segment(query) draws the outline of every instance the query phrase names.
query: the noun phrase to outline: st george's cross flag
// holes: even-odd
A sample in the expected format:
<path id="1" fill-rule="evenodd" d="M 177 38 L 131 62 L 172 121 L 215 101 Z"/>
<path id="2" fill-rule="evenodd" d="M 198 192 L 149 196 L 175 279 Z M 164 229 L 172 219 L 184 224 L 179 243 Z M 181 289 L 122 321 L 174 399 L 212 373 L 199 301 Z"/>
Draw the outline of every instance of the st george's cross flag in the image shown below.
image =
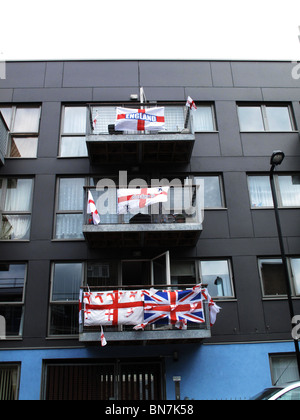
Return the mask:
<path id="1" fill-rule="evenodd" d="M 93 224 L 98 225 L 100 222 L 100 217 L 97 210 L 91 191 L 88 191 L 88 197 L 87 210 L 87 214 L 91 214 L 92 216 L 92 220 Z"/>
<path id="2" fill-rule="evenodd" d="M 219 313 L 221 309 L 213 300 L 208 292 L 209 291 L 205 288 L 204 288 L 201 290 L 204 298 L 208 301 L 209 311 L 210 321 L 210 325 L 213 326 L 216 321 L 217 314 Z"/>
<path id="3" fill-rule="evenodd" d="M 201 287 L 196 285 L 192 290 L 164 290 L 160 291 L 153 289 L 145 290 L 144 303 L 144 320 L 141 324 L 134 326 L 134 330 L 143 329 L 148 325 L 153 323 L 174 325 L 180 329 L 187 329 L 187 322 L 198 323 L 204 323 L 205 321 L 204 308 L 203 310 Z"/>
<path id="4" fill-rule="evenodd" d="M 158 107 L 143 109 L 134 109 L 117 107 L 116 114 L 115 131 L 142 131 L 146 130 L 155 131 L 163 130 L 165 123 L 164 111 L 164 107 Z"/>
<path id="5" fill-rule="evenodd" d="M 188 96 L 186 104 L 187 107 L 192 110 L 197 110 L 197 108 L 193 99 L 189 96 Z"/>
<path id="6" fill-rule="evenodd" d="M 137 325 L 143 321 L 144 301 L 144 290 L 130 291 L 112 290 L 114 291 L 100 292 L 85 292 L 83 296 L 84 322 L 84 326 L 101 326 L 108 325 L 112 326 L 123 325 Z"/>
<path id="7" fill-rule="evenodd" d="M 118 203 L 118 214 L 126 214 L 131 212 L 135 212 L 138 210 L 153 204 L 161 202 L 168 202 L 168 197 L 169 187 L 157 187 L 153 188 L 148 188 L 126 189 L 120 189 L 117 191 Z"/>

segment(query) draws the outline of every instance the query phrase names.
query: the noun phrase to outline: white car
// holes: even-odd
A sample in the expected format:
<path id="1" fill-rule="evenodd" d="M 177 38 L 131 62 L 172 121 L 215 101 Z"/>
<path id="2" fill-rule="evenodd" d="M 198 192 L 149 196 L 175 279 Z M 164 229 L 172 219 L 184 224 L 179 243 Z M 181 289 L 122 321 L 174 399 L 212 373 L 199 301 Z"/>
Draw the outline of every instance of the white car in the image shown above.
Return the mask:
<path id="1" fill-rule="evenodd" d="M 300 400 L 300 380 L 295 382 L 287 383 L 286 384 L 278 385 L 271 387 L 265 389 L 250 399 L 253 400 Z"/>

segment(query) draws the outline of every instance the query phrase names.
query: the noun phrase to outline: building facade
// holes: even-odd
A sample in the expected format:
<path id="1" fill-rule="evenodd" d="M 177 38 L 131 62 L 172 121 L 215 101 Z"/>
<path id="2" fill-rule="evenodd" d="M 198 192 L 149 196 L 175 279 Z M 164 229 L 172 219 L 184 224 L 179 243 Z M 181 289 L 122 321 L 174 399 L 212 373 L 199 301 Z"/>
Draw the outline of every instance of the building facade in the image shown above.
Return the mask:
<path id="1" fill-rule="evenodd" d="M 286 153 L 282 165 L 276 169 L 275 179 L 295 312 L 300 314 L 300 166 L 299 162 L 300 82 L 292 77 L 293 63 L 281 62 L 115 60 L 97 61 L 6 62 L 6 79 L 0 80 L 0 369 L 0 399 L 168 399 L 246 399 L 275 382 L 298 378 L 288 305 L 269 178 L 270 156 L 275 149 Z M 210 327 L 207 301 L 204 305 L 207 322 L 188 326 L 186 330 L 170 327 L 151 326 L 143 331 L 135 331 L 129 326 L 105 326 L 106 347 L 100 345 L 100 328 L 87 328 L 79 323 L 78 301 L 80 290 L 128 290 L 151 287 L 184 289 L 200 283 L 204 285 L 221 310 L 214 325 Z M 163 184 L 170 187 L 168 206 L 143 207 L 138 221 L 127 214 L 117 214 L 117 189 L 158 187 Z M 145 110 L 164 106 L 165 131 L 115 131 L 116 107 Z M 87 210 L 87 195 L 90 190 L 100 213 L 100 224 L 93 224 Z M 193 212 L 180 206 L 185 195 L 175 193 L 174 180 L 187 188 L 187 201 Z M 197 108 L 188 115 L 187 96 L 194 99 Z M 203 197 L 200 205 L 196 198 L 199 190 Z"/>

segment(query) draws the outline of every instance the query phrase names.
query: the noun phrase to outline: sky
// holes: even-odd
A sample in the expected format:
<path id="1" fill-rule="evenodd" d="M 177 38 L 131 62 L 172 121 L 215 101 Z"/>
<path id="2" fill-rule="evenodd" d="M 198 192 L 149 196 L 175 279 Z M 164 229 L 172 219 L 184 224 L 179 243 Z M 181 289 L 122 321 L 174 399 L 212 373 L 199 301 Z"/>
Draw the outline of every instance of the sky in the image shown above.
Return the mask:
<path id="1" fill-rule="evenodd" d="M 134 59 L 151 59 L 272 60 L 300 61 L 300 0 L 294 0 L 161 0 L 59 0 L 46 1 L 40 0 L 0 0 L 0 61 L 19 60 Z"/>

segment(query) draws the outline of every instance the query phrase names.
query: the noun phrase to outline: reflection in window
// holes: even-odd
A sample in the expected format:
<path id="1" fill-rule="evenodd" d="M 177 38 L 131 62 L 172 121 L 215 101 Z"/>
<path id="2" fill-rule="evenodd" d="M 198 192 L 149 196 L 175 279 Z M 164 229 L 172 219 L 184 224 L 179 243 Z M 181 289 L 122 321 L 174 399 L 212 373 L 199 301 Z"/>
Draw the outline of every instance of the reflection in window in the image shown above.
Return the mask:
<path id="1" fill-rule="evenodd" d="M 87 111 L 86 107 L 74 106 L 70 107 L 66 106 L 63 110 L 62 121 L 61 138 L 60 147 L 60 151 L 59 155 L 62 157 L 83 157 L 87 156 L 86 137 Z"/>
<path id="2" fill-rule="evenodd" d="M 287 293 L 286 289 L 284 269 L 282 259 L 272 259 L 259 259 L 259 265 L 261 276 L 263 288 L 263 292 L 265 296 L 269 296 L 284 295 Z"/>
<path id="3" fill-rule="evenodd" d="M 203 284 L 207 284 L 208 291 L 212 297 L 232 297 L 233 295 L 232 285 L 229 264 L 229 260 L 209 260 L 200 262 L 201 276 L 201 280 Z"/>
<path id="4" fill-rule="evenodd" d="M 24 299 L 24 292 L 26 273 L 26 264 L 11 264 L 2 262 L 0 265 L 0 315 L 4 317 L 6 322 L 6 336 L 18 336 L 22 334 L 23 307 Z"/>
<path id="5" fill-rule="evenodd" d="M 262 131 L 293 131 L 293 126 L 291 114 L 289 106 L 280 106 L 258 105 L 254 105 L 252 106 L 238 106 L 238 112 L 240 127 L 240 131 L 247 131 L 251 132 Z"/>
<path id="6" fill-rule="evenodd" d="M 78 334 L 78 299 L 80 287 L 82 285 L 83 273 L 83 263 L 55 263 L 53 266 L 50 311 L 50 326 L 49 335 L 63 335 Z"/>
<path id="7" fill-rule="evenodd" d="M 30 236 L 31 215 L 31 211 L 33 187 L 33 180 L 24 178 L 10 178 L 4 179 L 1 180 L 0 191 L 1 195 L 0 198 L 0 202 L 4 203 L 4 209 L 2 213 L 0 229 L 0 239 L 5 240 L 29 240 Z"/>

